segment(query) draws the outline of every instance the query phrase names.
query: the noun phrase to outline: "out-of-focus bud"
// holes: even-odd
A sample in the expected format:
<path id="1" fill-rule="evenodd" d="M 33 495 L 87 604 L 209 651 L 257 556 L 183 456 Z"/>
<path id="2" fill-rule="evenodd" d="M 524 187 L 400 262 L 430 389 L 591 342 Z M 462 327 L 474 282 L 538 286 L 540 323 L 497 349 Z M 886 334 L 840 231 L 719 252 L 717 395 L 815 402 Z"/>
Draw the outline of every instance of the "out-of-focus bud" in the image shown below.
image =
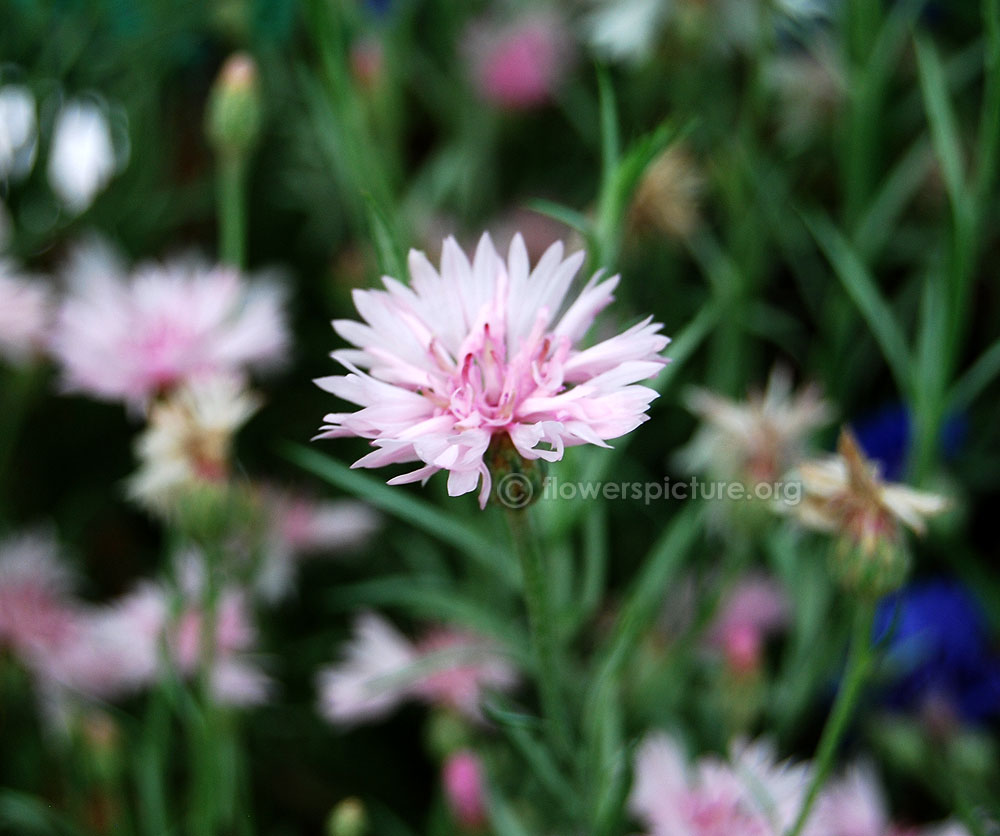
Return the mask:
<path id="1" fill-rule="evenodd" d="M 122 764 L 121 729 L 112 717 L 104 712 L 96 709 L 89 712 L 80 719 L 79 734 L 91 758 L 96 772 L 102 781 L 110 782 L 120 773 Z"/>
<path id="2" fill-rule="evenodd" d="M 484 826 L 486 822 L 482 773 L 480 761 L 477 755 L 470 750 L 461 750 L 450 756 L 444 765 L 442 777 L 445 795 L 450 810 L 457 824 L 465 830 L 474 831 Z"/>
<path id="3" fill-rule="evenodd" d="M 925 519 L 943 513 L 950 503 L 943 497 L 883 481 L 876 467 L 864 457 L 853 435 L 845 429 L 841 432 L 837 455 L 824 460 L 802 462 L 796 470 L 804 490 L 803 502 L 789 509 L 805 526 L 836 535 L 831 561 L 834 576 L 847 591 L 875 599 L 902 586 L 909 571 L 910 561 L 903 530 L 904 525 L 919 535 L 926 530 Z"/>
<path id="4" fill-rule="evenodd" d="M 343 800 L 334 807 L 327 820 L 327 836 L 364 836 L 369 832 L 367 816 L 363 803 L 359 799 L 351 797 Z"/>
<path id="5" fill-rule="evenodd" d="M 661 153 L 651 164 L 643 175 L 633 201 L 630 217 L 632 224 L 640 231 L 661 233 L 677 240 L 686 240 L 696 229 L 699 222 L 699 200 L 704 187 L 704 179 L 690 151 L 682 145 L 672 145 Z"/>
<path id="6" fill-rule="evenodd" d="M 372 37 L 366 37 L 359 40 L 352 45 L 350 51 L 350 64 L 352 73 L 357 82 L 365 90 L 372 90 L 377 88 L 384 75 L 385 59 L 383 46 L 381 41 Z"/>
<path id="7" fill-rule="evenodd" d="M 251 150 L 259 134 L 262 112 L 257 67 L 252 57 L 245 53 L 236 53 L 225 62 L 213 86 L 208 103 L 206 130 L 209 140 L 220 155 L 243 155 Z"/>
<path id="8" fill-rule="evenodd" d="M 897 526 L 888 527 L 874 514 L 871 519 L 858 524 L 863 533 L 859 536 L 852 531 L 846 532 L 835 542 L 830 561 L 831 573 L 842 589 L 870 598 L 879 598 L 900 588 L 907 578 L 911 564 L 909 549 Z"/>

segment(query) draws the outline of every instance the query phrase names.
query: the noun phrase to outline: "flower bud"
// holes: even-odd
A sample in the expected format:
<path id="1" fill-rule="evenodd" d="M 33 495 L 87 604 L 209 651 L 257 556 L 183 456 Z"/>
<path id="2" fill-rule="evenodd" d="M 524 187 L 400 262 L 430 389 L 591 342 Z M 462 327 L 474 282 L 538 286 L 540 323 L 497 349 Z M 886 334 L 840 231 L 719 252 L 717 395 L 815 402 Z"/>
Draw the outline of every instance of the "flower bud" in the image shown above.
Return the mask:
<path id="1" fill-rule="evenodd" d="M 475 830 L 481 828 L 486 822 L 486 817 L 483 793 L 483 783 L 479 758 L 471 750 L 462 750 L 449 757 L 443 767 L 443 781 L 446 800 L 456 822 L 465 830 Z"/>
<path id="2" fill-rule="evenodd" d="M 206 132 L 210 142 L 220 155 L 244 155 L 253 147 L 259 134 L 261 119 L 261 103 L 256 63 L 247 53 L 236 53 L 229 58 L 223 66 L 213 86 L 208 103 Z"/>
<path id="3" fill-rule="evenodd" d="M 841 535 L 834 544 L 830 561 L 831 573 L 838 584 L 848 592 L 871 599 L 877 599 L 896 590 L 903 585 L 909 573 L 911 558 L 902 533 L 894 525 L 891 529 L 876 531 L 873 527 L 865 525 L 862 536 L 856 536 L 849 531 Z"/>
<path id="4" fill-rule="evenodd" d="M 327 836 L 364 836 L 369 832 L 367 817 L 363 803 L 357 798 L 352 797 L 343 800 L 334 807 L 327 820 Z"/>

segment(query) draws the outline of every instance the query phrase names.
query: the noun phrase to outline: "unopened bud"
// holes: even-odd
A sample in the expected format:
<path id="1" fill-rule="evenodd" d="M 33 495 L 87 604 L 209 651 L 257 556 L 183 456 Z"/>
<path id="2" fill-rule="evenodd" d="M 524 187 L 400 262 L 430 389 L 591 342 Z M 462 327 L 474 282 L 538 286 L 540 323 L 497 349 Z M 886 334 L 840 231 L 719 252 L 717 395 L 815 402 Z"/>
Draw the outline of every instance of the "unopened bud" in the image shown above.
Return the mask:
<path id="1" fill-rule="evenodd" d="M 359 799 L 351 797 L 343 800 L 336 805 L 329 815 L 327 822 L 327 836 L 365 836 L 368 832 L 368 826 L 367 815 L 363 804 Z"/>
<path id="2" fill-rule="evenodd" d="M 486 824 L 482 771 L 479 759 L 471 750 L 462 750 L 449 757 L 443 768 L 443 784 L 448 805 L 457 824 L 465 830 L 477 830 Z"/>
<path id="3" fill-rule="evenodd" d="M 261 120 L 261 104 L 257 68 L 253 58 L 245 53 L 236 53 L 225 62 L 213 86 L 208 103 L 206 130 L 209 140 L 220 155 L 239 155 L 247 153 L 255 143 L 259 132 Z"/>
<path id="4" fill-rule="evenodd" d="M 857 537 L 848 532 L 842 535 L 834 545 L 830 559 L 831 571 L 836 581 L 848 592 L 871 599 L 877 599 L 900 588 L 908 577 L 911 561 L 905 539 L 898 530 L 883 530 L 876 532 L 869 530 L 862 536 Z"/>

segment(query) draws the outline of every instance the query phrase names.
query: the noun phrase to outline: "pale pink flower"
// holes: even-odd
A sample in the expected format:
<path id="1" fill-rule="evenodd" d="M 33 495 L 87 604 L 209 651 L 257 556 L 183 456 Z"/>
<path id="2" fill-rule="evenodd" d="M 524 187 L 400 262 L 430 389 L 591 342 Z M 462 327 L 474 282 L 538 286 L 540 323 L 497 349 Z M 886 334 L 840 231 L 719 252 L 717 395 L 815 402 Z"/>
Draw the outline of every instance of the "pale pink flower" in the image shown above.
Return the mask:
<path id="1" fill-rule="evenodd" d="M 564 24 L 553 14 L 545 12 L 524 15 L 508 23 L 499 25 L 482 22 L 471 27 L 467 36 L 466 46 L 477 91 L 483 99 L 499 107 L 512 110 L 527 109 L 544 104 L 551 99 L 565 76 L 571 56 L 571 39 Z"/>
<path id="2" fill-rule="evenodd" d="M 508 690 L 518 682 L 516 670 L 493 644 L 469 634 L 444 630 L 432 631 L 422 640 L 414 644 L 377 613 L 364 613 L 356 619 L 353 637 L 348 643 L 341 661 L 320 671 L 317 682 L 320 695 L 320 713 L 331 723 L 346 725 L 377 719 L 388 714 L 405 701 L 416 698 L 434 705 L 456 710 L 475 720 L 481 719 L 479 704 L 485 689 Z"/>
<path id="3" fill-rule="evenodd" d="M 291 590 L 298 564 L 306 557 L 319 554 L 340 552 L 359 547 L 368 540 L 378 527 L 379 519 L 376 511 L 363 503 L 349 500 L 319 501 L 270 486 L 262 492 L 261 503 L 268 519 L 266 536 L 255 579 L 256 590 L 264 600 L 273 602 L 282 598 Z"/>
<path id="4" fill-rule="evenodd" d="M 789 617 L 789 600 L 781 584 L 765 575 L 756 574 L 745 577 L 725 595 L 717 615 L 706 635 L 707 644 L 722 651 L 730 665 L 737 671 L 746 672 L 757 668 L 765 639 L 786 625 Z"/>
<path id="5" fill-rule="evenodd" d="M 813 814 L 816 830 L 824 836 L 968 836 L 966 829 L 957 823 L 949 821 L 921 826 L 904 826 L 891 821 L 888 807 L 878 775 L 870 763 L 860 763 L 852 766 L 839 778 L 828 783 L 823 790 Z"/>
<path id="6" fill-rule="evenodd" d="M 450 755 L 444 763 L 442 776 L 445 798 L 454 819 L 464 829 L 475 830 L 485 825 L 486 821 L 482 768 L 479 757 L 470 750 L 460 750 Z"/>
<path id="7" fill-rule="evenodd" d="M 653 734 L 642 743 L 636 756 L 634 784 L 629 801 L 630 811 L 648 827 L 649 836 L 781 836 L 793 822 L 803 799 L 809 776 L 806 766 L 777 763 L 772 747 L 765 743 L 737 744 L 726 761 L 710 755 L 689 765 L 679 744 L 665 734 Z"/>
<path id="8" fill-rule="evenodd" d="M 74 630 L 77 617 L 77 608 L 71 598 L 71 575 L 59 559 L 57 544 L 48 534 L 30 533 L 0 543 L 0 648 L 8 647 L 24 661 L 36 654 L 45 654 L 65 642 Z"/>
<path id="9" fill-rule="evenodd" d="M 384 277 L 385 290 L 355 290 L 354 301 L 365 322 L 335 321 L 335 330 L 357 348 L 332 353 L 351 374 L 317 380 L 320 387 L 363 408 L 358 411 L 327 415 L 319 438 L 358 436 L 370 439 L 376 450 L 355 463 L 354 467 L 376 467 L 405 462 L 421 462 L 420 468 L 389 480 L 394 484 L 425 480 L 441 469 L 449 470 L 448 491 L 453 497 L 475 490 L 481 480 L 480 503 L 484 507 L 492 485 L 484 456 L 493 438 L 505 438 L 524 459 L 559 460 L 567 446 L 589 443 L 607 448 L 607 441 L 630 432 L 647 419 L 646 412 L 657 392 L 636 382 L 654 377 L 666 361 L 660 354 L 669 341 L 650 318 L 586 350 L 577 347 L 598 313 L 612 300 L 618 277 L 603 279 L 597 273 L 571 302 L 568 289 L 585 256 L 581 251 L 564 260 L 562 243 L 553 244 L 531 272 L 523 238 L 515 236 L 505 263 L 496 252 L 488 235 L 483 235 L 471 264 L 452 238 L 444 242 L 440 275 L 421 252 L 410 251 L 411 287 Z"/>
<path id="10" fill-rule="evenodd" d="M 70 640 L 38 662 L 37 673 L 66 692 L 93 699 L 114 699 L 150 686 L 166 675 L 168 664 L 180 677 L 195 677 L 201 666 L 203 632 L 207 625 L 199 579 L 191 580 L 195 574 L 184 567 L 180 597 L 161 583 L 144 582 L 118 600 L 92 610 L 80 619 Z M 244 591 L 229 586 L 220 591 L 214 621 L 214 632 L 209 679 L 216 701 L 230 705 L 252 705 L 265 701 L 272 683 L 252 662 L 250 654 L 257 639 Z M 189 564 L 195 556 L 185 558 Z"/>
<path id="11" fill-rule="evenodd" d="M 192 260 L 142 266 L 127 278 L 106 250 L 92 244 L 77 251 L 68 271 L 70 291 L 60 310 L 53 342 L 54 353 L 62 366 L 64 388 L 107 400 L 121 400 L 133 406 L 143 406 L 156 394 L 198 377 L 214 374 L 238 375 L 278 364 L 285 358 L 289 341 L 283 308 L 283 294 L 275 284 L 245 281 L 236 270 L 221 266 L 210 268 Z"/>
<path id="12" fill-rule="evenodd" d="M 20 275 L 12 262 L 0 256 L 0 357 L 13 365 L 21 365 L 41 355 L 45 350 L 53 313 L 51 289 L 40 279 Z"/>

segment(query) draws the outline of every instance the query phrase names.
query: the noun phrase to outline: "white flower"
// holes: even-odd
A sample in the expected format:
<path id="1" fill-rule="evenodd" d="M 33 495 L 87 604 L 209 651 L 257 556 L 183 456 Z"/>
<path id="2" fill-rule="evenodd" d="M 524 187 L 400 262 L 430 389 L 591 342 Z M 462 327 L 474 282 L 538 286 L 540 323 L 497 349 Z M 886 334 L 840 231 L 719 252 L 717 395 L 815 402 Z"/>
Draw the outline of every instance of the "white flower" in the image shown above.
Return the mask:
<path id="1" fill-rule="evenodd" d="M 671 0 L 599 0 L 584 20 L 585 35 L 596 53 L 613 60 L 640 61 L 650 53 L 664 20 L 670 13 L 672 6 Z"/>
<path id="2" fill-rule="evenodd" d="M 37 144 L 37 129 L 34 98 L 27 88 L 17 85 L 7 85 L 0 88 L 0 181 L 11 179 L 18 179 L 29 173 L 34 163 Z"/>
<path id="3" fill-rule="evenodd" d="M 88 208 L 96 196 L 107 184 L 117 167 L 109 125 L 104 110 L 91 102 L 75 100 L 64 106 L 58 115 L 53 134 L 48 170 L 49 182 L 54 192 L 70 211 L 78 213 Z"/>

